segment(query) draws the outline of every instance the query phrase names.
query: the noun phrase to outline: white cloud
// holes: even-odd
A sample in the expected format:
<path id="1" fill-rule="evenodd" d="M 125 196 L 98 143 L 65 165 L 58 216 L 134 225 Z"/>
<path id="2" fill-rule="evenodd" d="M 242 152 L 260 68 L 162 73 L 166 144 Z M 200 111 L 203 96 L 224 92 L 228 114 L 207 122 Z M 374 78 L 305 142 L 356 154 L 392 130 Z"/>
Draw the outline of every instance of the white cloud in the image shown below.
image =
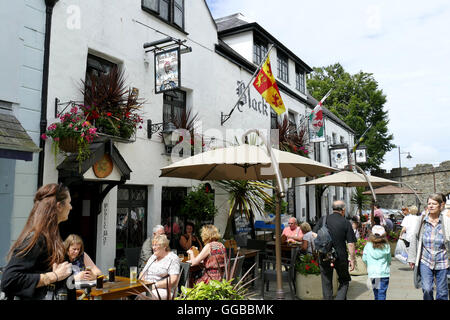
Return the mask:
<path id="1" fill-rule="evenodd" d="M 446 0 L 423 1 L 419 0 L 406 1 L 400 0 L 349 0 L 345 1 L 325 0 L 285 0 L 273 1 L 251 0 L 226 0 L 221 1 L 207 0 L 208 4 L 213 3 L 212 14 L 216 18 L 239 12 L 256 21 L 295 53 L 310 66 L 323 66 L 340 62 L 348 72 L 355 73 L 361 71 L 372 73 L 387 97 L 386 109 L 389 113 L 389 132 L 394 134 L 393 143 L 399 145 L 414 154 L 410 161 L 402 161 L 402 165 L 410 167 L 418 163 L 439 163 L 450 159 L 450 149 L 447 145 L 450 137 L 450 43 L 448 36 L 450 28 L 450 2 Z M 395 149 L 386 155 L 383 167 L 398 167 L 398 151 Z"/>

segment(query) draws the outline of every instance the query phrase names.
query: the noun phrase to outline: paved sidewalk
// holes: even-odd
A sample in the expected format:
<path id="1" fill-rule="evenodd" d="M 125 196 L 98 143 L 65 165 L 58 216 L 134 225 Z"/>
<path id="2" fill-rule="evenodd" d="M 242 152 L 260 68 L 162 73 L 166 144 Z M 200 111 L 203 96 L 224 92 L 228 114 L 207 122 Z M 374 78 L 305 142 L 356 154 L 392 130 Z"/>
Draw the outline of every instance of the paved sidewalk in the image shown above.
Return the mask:
<path id="1" fill-rule="evenodd" d="M 423 298 L 422 290 L 414 288 L 413 279 L 413 272 L 408 265 L 403 264 L 394 258 L 392 258 L 391 269 L 391 274 L 387 294 L 387 300 L 422 300 Z M 374 300 L 373 291 L 367 287 L 367 275 L 363 275 L 359 276 L 352 276 L 352 280 L 350 284 L 347 296 L 348 300 Z"/>
<path id="2" fill-rule="evenodd" d="M 413 272 L 409 267 L 409 265 L 405 265 L 393 258 L 391 266 L 391 275 L 387 295 L 387 300 L 422 300 L 423 298 L 421 289 L 415 289 L 413 282 Z M 367 287 L 367 275 L 363 275 L 359 276 L 352 276 L 347 297 L 348 300 L 374 300 L 373 291 Z M 271 281 L 269 291 L 265 293 L 264 300 L 276 300 L 276 283 Z M 260 279 L 258 279 L 255 286 L 250 291 L 255 294 L 251 299 L 260 300 L 262 299 L 260 292 L 261 284 Z M 288 284 L 284 282 L 283 285 L 283 289 L 285 293 L 285 300 L 294 300 L 290 293 Z"/>

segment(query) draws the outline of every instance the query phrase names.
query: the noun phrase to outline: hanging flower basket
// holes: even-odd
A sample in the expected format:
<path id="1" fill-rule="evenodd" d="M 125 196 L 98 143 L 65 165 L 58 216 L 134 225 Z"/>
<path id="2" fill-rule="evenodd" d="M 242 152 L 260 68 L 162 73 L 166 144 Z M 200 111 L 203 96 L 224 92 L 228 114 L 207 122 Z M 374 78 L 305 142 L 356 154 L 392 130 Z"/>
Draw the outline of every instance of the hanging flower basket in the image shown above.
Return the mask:
<path id="1" fill-rule="evenodd" d="M 78 142 L 76 138 L 72 137 L 64 137 L 66 138 L 61 138 L 59 145 L 60 150 L 67 152 L 73 153 L 78 152 Z"/>

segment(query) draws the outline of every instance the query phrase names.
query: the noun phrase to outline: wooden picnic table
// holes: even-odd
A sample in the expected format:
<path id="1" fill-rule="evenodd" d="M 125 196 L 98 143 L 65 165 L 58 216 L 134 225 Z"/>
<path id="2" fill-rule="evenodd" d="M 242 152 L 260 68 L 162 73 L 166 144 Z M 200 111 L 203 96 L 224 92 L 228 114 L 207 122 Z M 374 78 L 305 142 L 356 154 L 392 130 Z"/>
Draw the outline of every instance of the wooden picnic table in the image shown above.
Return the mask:
<path id="1" fill-rule="evenodd" d="M 130 279 L 126 277 L 116 276 L 115 278 L 116 282 L 109 282 L 107 281 L 103 283 L 103 288 L 99 289 L 94 286 L 92 288 L 89 296 L 84 299 L 87 300 L 115 300 L 123 298 L 143 292 L 147 291 L 146 290 L 143 284 L 150 284 L 150 283 L 140 280 L 133 284 L 130 283 Z M 84 292 L 83 288 L 76 290 L 77 298 L 81 296 Z"/>

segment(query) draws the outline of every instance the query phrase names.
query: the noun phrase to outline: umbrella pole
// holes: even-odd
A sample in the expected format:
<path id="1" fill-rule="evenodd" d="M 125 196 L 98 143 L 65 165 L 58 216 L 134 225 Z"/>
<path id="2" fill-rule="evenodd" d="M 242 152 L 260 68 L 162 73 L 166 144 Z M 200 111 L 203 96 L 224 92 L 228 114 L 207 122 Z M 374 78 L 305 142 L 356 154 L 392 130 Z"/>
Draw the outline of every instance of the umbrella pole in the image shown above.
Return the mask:
<path id="1" fill-rule="evenodd" d="M 277 287 L 276 296 L 278 300 L 284 300 L 284 294 L 282 282 L 281 258 L 281 197 L 277 188 L 276 190 L 276 207 L 275 230 L 275 242 L 276 264 L 276 273 Z"/>
<path id="2" fill-rule="evenodd" d="M 355 163 L 354 166 L 357 170 L 361 172 L 369 186 L 372 194 L 372 204 L 370 220 L 371 220 L 371 226 L 374 226 L 374 206 L 376 202 L 376 196 L 371 183 L 365 172 L 357 165 Z"/>

